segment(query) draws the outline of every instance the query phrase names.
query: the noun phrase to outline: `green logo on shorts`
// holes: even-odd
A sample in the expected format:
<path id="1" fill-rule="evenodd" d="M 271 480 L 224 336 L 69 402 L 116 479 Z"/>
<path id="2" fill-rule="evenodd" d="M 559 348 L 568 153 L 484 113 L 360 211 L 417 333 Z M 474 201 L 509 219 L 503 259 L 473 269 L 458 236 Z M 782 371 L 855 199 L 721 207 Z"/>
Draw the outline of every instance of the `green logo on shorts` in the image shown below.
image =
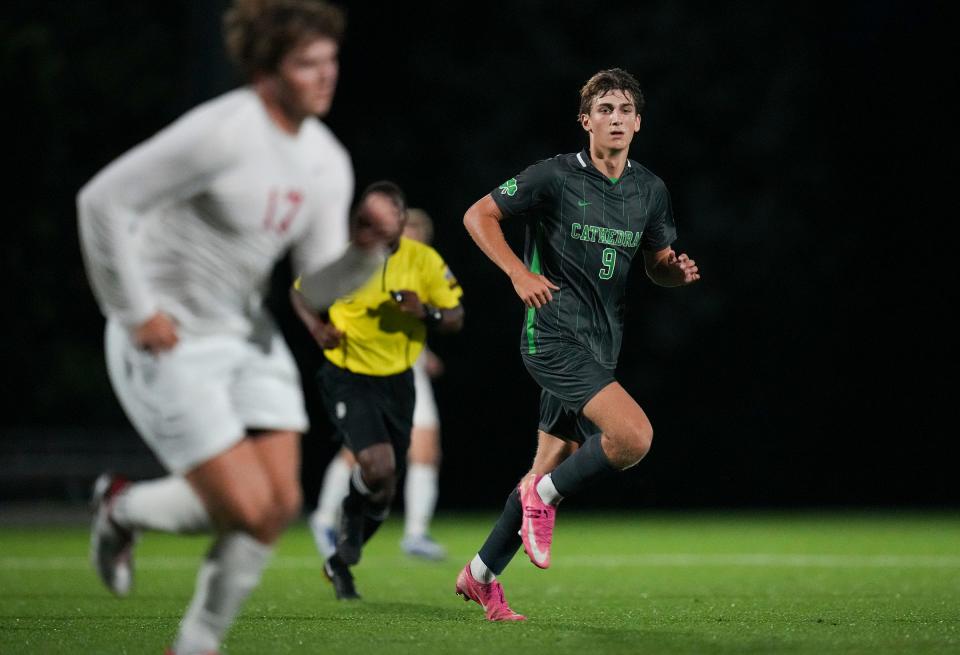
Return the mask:
<path id="1" fill-rule="evenodd" d="M 512 178 L 500 185 L 499 189 L 501 190 L 501 195 L 505 194 L 509 196 L 514 196 L 517 190 L 516 178 Z"/>

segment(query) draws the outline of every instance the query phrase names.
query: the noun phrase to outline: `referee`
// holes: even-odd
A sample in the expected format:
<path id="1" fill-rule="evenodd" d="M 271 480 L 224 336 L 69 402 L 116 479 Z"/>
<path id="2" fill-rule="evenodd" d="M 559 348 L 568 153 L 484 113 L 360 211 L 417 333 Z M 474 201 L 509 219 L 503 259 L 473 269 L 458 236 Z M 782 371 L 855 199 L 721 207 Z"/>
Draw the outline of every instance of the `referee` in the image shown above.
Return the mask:
<path id="1" fill-rule="evenodd" d="M 463 324 L 462 289 L 439 254 L 429 246 L 402 236 L 407 207 L 403 191 L 393 182 L 381 181 L 366 187 L 359 204 L 378 194 L 394 203 L 403 217 L 382 267 L 357 292 L 337 300 L 326 312 L 314 313 L 306 305 L 299 293 L 299 279 L 292 294 L 293 305 L 316 342 L 323 348 L 326 361 L 317 376 L 325 408 L 345 447 L 355 456 L 358 465 L 352 470 L 349 493 L 344 500 L 335 553 L 325 561 L 324 572 L 333 584 L 337 599 L 359 599 L 349 567 L 359 563 L 363 544 L 370 539 L 388 515 L 397 488 L 399 463 L 404 462 L 410 441 L 415 395 L 412 367 L 424 347 L 428 330 L 440 333 L 458 332 Z M 354 213 L 352 229 L 361 228 L 362 216 Z"/>

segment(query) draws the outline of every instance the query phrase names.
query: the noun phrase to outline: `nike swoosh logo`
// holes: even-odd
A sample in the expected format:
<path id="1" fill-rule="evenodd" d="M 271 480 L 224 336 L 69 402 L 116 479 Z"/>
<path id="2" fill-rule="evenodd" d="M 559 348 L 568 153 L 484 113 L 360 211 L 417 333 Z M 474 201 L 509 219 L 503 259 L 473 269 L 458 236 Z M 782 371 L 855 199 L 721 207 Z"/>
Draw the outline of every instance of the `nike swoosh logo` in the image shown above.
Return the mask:
<path id="1" fill-rule="evenodd" d="M 578 206 L 581 207 L 585 207 L 591 204 L 593 203 L 591 203 L 581 199 L 579 200 L 578 201 Z"/>
<path id="2" fill-rule="evenodd" d="M 536 540 L 532 521 L 527 521 L 527 537 L 532 551 L 532 555 L 537 562 L 541 564 L 545 562 L 547 557 L 547 553 L 540 550 L 538 547 Z"/>

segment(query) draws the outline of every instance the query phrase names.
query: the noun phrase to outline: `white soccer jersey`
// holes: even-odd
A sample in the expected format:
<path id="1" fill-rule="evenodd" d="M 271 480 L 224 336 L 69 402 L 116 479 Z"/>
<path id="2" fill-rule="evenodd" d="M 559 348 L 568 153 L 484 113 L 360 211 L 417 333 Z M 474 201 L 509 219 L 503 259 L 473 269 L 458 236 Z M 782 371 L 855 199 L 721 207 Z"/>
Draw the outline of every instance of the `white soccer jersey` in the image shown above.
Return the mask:
<path id="1" fill-rule="evenodd" d="M 91 284 L 103 312 L 129 326 L 139 324 L 159 310 L 172 314 L 183 331 L 200 334 L 214 332 L 248 334 L 261 307 L 273 265 L 291 245 L 297 274 L 313 271 L 339 257 L 348 243 L 348 213 L 353 191 L 352 167 L 347 152 L 326 126 L 314 118 L 304 121 L 297 135 L 285 133 L 270 119 L 260 98 L 249 88 L 241 88 L 204 103 L 109 165 L 84 187 L 78 198 L 81 240 Z"/>

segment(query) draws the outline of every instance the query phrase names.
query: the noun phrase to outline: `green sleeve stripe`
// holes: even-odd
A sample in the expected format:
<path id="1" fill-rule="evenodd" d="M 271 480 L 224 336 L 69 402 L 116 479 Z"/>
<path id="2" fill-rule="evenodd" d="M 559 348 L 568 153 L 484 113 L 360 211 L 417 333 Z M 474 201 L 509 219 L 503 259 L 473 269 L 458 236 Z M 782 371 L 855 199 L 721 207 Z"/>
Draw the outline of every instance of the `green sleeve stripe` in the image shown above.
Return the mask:
<path id="1" fill-rule="evenodd" d="M 533 306 L 527 309 L 526 322 L 526 330 L 528 346 L 528 354 L 536 354 L 535 330 L 536 316 L 536 310 Z M 541 272 L 539 253 L 536 240 L 534 242 L 530 271 L 536 274 L 540 274 Z"/>

